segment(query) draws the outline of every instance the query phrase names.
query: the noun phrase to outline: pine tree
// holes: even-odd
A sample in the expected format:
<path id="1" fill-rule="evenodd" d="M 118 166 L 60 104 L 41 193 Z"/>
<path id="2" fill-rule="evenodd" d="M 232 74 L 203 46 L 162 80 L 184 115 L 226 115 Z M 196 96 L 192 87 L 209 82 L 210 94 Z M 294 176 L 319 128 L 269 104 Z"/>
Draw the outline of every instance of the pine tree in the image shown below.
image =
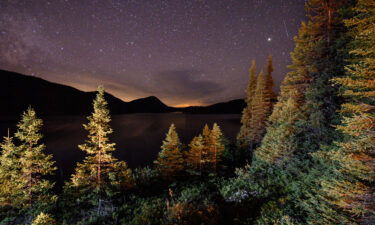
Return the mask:
<path id="1" fill-rule="evenodd" d="M 252 104 L 253 110 L 252 117 L 250 125 L 251 129 L 250 132 L 251 150 L 254 145 L 259 144 L 262 139 L 265 132 L 266 124 L 267 119 L 269 115 L 271 107 L 271 101 L 268 95 L 266 77 L 262 71 L 258 76 L 256 89 L 254 98 Z"/>
<path id="2" fill-rule="evenodd" d="M 8 136 L 4 137 L 4 141 L 0 144 L 1 149 L 0 164 L 0 207 L 11 206 L 15 207 L 23 202 L 19 201 L 22 194 L 22 185 L 20 185 L 21 169 L 22 168 L 19 162 L 20 153 L 18 148 L 15 145 L 12 137 L 9 136 L 9 129 L 8 132 Z"/>
<path id="3" fill-rule="evenodd" d="M 359 0 L 355 9 L 357 14 L 354 18 L 347 20 L 347 25 L 352 31 L 352 35 L 354 39 L 352 43 L 353 49 L 351 53 L 353 57 L 352 64 L 347 67 L 348 75 L 344 77 L 335 79 L 336 83 L 341 85 L 346 102 L 342 105 L 341 114 L 343 117 L 342 124 L 335 128 L 347 136 L 344 140 L 336 142 L 337 147 L 328 152 L 322 151 L 315 154 L 316 158 L 323 160 L 328 159 L 327 165 L 335 165 L 333 171 L 339 171 L 339 175 L 322 181 L 324 193 L 324 200 L 336 206 L 340 209 L 349 214 L 351 218 L 355 218 L 357 223 L 369 224 L 375 222 L 375 203 L 374 190 L 375 182 L 374 178 L 375 164 L 374 146 L 375 142 L 375 79 L 375 0 L 369 1 Z"/>
<path id="4" fill-rule="evenodd" d="M 218 163 L 220 162 L 222 154 L 225 148 L 222 142 L 223 138 L 223 134 L 220 128 L 217 124 L 218 123 L 214 123 L 213 126 L 213 127 L 210 133 L 210 138 L 209 147 L 208 145 L 210 160 L 209 158 L 210 164 L 211 164 L 214 171 L 216 172 Z"/>
<path id="5" fill-rule="evenodd" d="M 194 149 L 195 155 L 199 155 L 196 153 L 200 152 L 199 157 L 200 155 L 200 172 L 209 172 L 214 171 L 216 172 L 218 164 L 221 160 L 222 155 L 225 148 L 224 144 L 225 138 L 219 126 L 215 122 L 211 130 L 206 123 L 202 131 L 202 134 L 197 138 L 192 140 L 194 141 L 190 144 L 194 144 Z"/>
<path id="6" fill-rule="evenodd" d="M 201 162 L 201 168 L 202 172 L 208 171 L 211 170 L 210 159 L 210 151 L 209 146 L 211 142 L 211 130 L 208 125 L 206 123 L 202 131 L 202 136 L 203 146 Z"/>
<path id="7" fill-rule="evenodd" d="M 189 150 L 186 154 L 186 160 L 189 167 L 194 170 L 197 171 L 201 172 L 202 168 L 202 155 L 204 148 L 204 144 L 202 135 L 200 135 L 198 136 L 193 138 L 189 145 L 190 149 Z"/>
<path id="8" fill-rule="evenodd" d="M 15 135 L 20 142 L 21 143 L 19 147 L 20 155 L 19 161 L 21 168 L 21 176 L 18 178 L 23 191 L 23 204 L 27 206 L 34 206 L 35 204 L 47 206 L 52 202 L 56 200 L 56 196 L 50 194 L 54 184 L 45 178 L 45 176 L 53 174 L 56 168 L 52 159 L 52 155 L 48 155 L 44 153 L 45 145 L 39 143 L 42 137 L 40 130 L 43 124 L 42 120 L 37 117 L 35 111 L 31 108 L 29 108 L 23 113 L 21 121 L 17 125 L 18 129 Z"/>
<path id="9" fill-rule="evenodd" d="M 131 171 L 125 162 L 120 161 L 113 157 L 111 152 L 115 151 L 115 143 L 111 143 L 108 136 L 113 132 L 109 124 L 111 120 L 110 113 L 108 109 L 108 104 L 104 98 L 104 89 L 99 86 L 96 98 L 93 103 L 94 110 L 91 116 L 88 117 L 88 123 L 84 124 L 84 128 L 89 132 L 88 137 L 85 144 L 79 145 L 79 148 L 88 154 L 82 163 L 78 163 L 74 173 L 71 178 L 71 182 L 68 185 L 68 187 L 75 188 L 94 197 L 99 199 L 99 209 L 102 198 L 107 198 L 116 194 L 122 189 L 131 187 L 133 182 L 132 180 Z"/>
<path id="10" fill-rule="evenodd" d="M 183 155 L 181 151 L 182 147 L 182 143 L 181 143 L 174 124 L 171 125 L 162 146 L 158 156 L 157 160 L 154 162 L 161 173 L 166 177 L 175 175 L 179 173 L 184 167 L 184 162 Z"/>
<path id="11" fill-rule="evenodd" d="M 249 133 L 252 128 L 251 127 L 251 122 L 253 110 L 252 109 L 252 102 L 254 98 L 256 86 L 256 62 L 254 59 L 251 64 L 251 66 L 249 70 L 249 80 L 248 85 L 246 91 L 246 98 L 245 96 L 246 107 L 243 109 L 241 121 L 242 127 L 241 125 L 240 131 L 237 137 L 237 141 L 239 145 L 240 146 L 245 147 L 249 145 L 250 141 L 250 135 Z"/>

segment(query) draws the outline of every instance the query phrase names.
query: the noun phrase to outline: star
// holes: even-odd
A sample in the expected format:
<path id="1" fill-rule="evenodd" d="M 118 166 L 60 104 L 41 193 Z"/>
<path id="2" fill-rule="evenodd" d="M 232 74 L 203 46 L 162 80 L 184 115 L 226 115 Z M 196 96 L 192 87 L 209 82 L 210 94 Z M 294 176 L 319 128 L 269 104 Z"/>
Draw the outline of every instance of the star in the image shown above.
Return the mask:
<path id="1" fill-rule="evenodd" d="M 22 66 L 21 62 L 32 69 L 36 74 L 61 83 L 65 83 L 87 91 L 96 89 L 96 83 L 116 83 L 118 98 L 129 100 L 139 96 L 155 95 L 163 99 L 169 105 L 182 104 L 198 99 L 208 104 L 244 97 L 243 90 L 247 82 L 248 60 L 255 59 L 257 63 L 263 65 L 268 54 L 275 55 L 275 61 L 283 63 L 275 65 L 274 75 L 277 81 L 281 81 L 287 70 L 286 65 L 290 63 L 289 53 L 295 48 L 291 37 L 296 36 L 301 20 L 305 20 L 304 6 L 305 2 L 300 0 L 265 0 L 242 1 L 230 0 L 226 1 L 208 0 L 186 1 L 186 4 L 178 4 L 171 0 L 161 0 L 159 4 L 149 4 L 147 0 L 109 1 L 84 0 L 76 1 L 62 0 L 58 1 L 46 0 L 44 4 L 36 5 L 24 0 L 18 0 L 8 6 L 0 5 L 0 69 L 8 69 L 27 74 L 31 73 Z M 147 85 L 146 73 L 152 80 L 155 76 L 163 83 L 162 87 L 156 82 Z M 80 80 L 75 80 L 74 74 L 79 74 L 82 69 L 86 69 Z M 204 82 L 193 80 L 203 73 Z M 95 78 L 91 78 L 92 70 L 97 71 Z M 225 87 L 225 91 L 218 93 L 214 91 Z M 123 76 L 110 76 L 106 74 L 123 74 Z M 110 86 L 108 92 L 116 91 Z"/>

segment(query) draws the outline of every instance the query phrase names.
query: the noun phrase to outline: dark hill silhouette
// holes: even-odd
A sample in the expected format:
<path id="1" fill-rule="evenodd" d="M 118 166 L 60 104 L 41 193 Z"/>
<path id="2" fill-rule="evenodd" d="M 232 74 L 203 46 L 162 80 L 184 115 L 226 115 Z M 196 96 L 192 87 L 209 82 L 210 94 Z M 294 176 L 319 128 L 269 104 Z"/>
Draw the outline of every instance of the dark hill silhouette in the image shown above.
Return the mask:
<path id="1" fill-rule="evenodd" d="M 40 115 L 86 115 L 90 113 L 92 109 L 91 105 L 96 93 L 94 92 L 87 92 L 81 91 L 72 87 L 47 81 L 43 79 L 32 76 L 23 75 L 18 73 L 0 70 L 0 103 L 1 101 L 0 115 L 18 115 L 24 111 L 28 106 L 32 106 Z M 114 114 L 135 113 L 158 113 L 173 112 L 196 113 L 241 113 L 244 106 L 243 100 L 235 100 L 224 103 L 220 103 L 209 106 L 178 108 L 170 107 L 166 105 L 155 96 L 148 97 L 134 100 L 129 102 L 125 102 L 117 98 L 107 92 L 105 97 L 108 102 L 110 111 Z"/>
<path id="2" fill-rule="evenodd" d="M 84 92 L 71 87 L 47 81 L 37 77 L 29 76 L 7 71 L 0 70 L 0 98 L 1 106 L 0 115 L 18 115 L 29 106 L 35 108 L 39 114 L 46 115 L 74 115 L 89 114 L 92 109 L 91 105 L 96 93 L 94 92 Z M 129 102 L 125 102 L 109 94 L 107 92 L 105 97 L 108 102 L 110 110 L 113 114 L 147 112 L 153 107 L 152 112 L 168 112 L 173 111 L 173 108 L 167 106 L 155 97 L 150 97 Z"/>

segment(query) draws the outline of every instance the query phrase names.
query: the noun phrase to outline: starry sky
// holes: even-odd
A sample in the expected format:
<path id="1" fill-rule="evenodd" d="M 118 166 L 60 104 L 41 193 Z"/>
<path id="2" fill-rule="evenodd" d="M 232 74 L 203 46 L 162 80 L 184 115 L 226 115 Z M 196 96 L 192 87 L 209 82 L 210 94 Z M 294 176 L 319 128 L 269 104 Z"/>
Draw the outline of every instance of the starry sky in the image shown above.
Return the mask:
<path id="1" fill-rule="evenodd" d="M 288 70 L 286 66 L 290 63 L 290 54 L 294 46 L 293 38 L 296 34 L 301 21 L 305 20 L 304 0 L 0 0 L 0 69 L 14 71 L 69 85 L 85 91 L 94 91 L 99 84 L 103 85 L 108 92 L 126 101 L 154 95 L 170 106 L 205 105 L 243 97 L 248 77 L 248 68 L 252 59 L 256 59 L 259 69 L 263 68 L 268 55 L 272 54 L 274 58 L 274 78 L 278 86 Z"/>

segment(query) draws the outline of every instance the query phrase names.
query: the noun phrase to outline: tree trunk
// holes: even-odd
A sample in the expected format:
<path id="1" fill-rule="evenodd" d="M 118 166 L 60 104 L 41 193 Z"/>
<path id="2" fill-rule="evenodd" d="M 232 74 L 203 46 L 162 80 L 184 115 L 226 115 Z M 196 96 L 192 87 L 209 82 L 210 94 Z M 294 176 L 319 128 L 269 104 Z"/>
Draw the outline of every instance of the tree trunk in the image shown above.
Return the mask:
<path id="1" fill-rule="evenodd" d="M 99 149 L 98 158 L 98 167 L 97 171 L 98 175 L 97 176 L 97 181 L 100 189 L 101 185 L 101 162 L 102 164 L 101 159 L 102 161 L 101 156 L 101 152 L 102 148 L 101 143 L 101 130 L 99 130 L 98 139 L 98 145 Z"/>

